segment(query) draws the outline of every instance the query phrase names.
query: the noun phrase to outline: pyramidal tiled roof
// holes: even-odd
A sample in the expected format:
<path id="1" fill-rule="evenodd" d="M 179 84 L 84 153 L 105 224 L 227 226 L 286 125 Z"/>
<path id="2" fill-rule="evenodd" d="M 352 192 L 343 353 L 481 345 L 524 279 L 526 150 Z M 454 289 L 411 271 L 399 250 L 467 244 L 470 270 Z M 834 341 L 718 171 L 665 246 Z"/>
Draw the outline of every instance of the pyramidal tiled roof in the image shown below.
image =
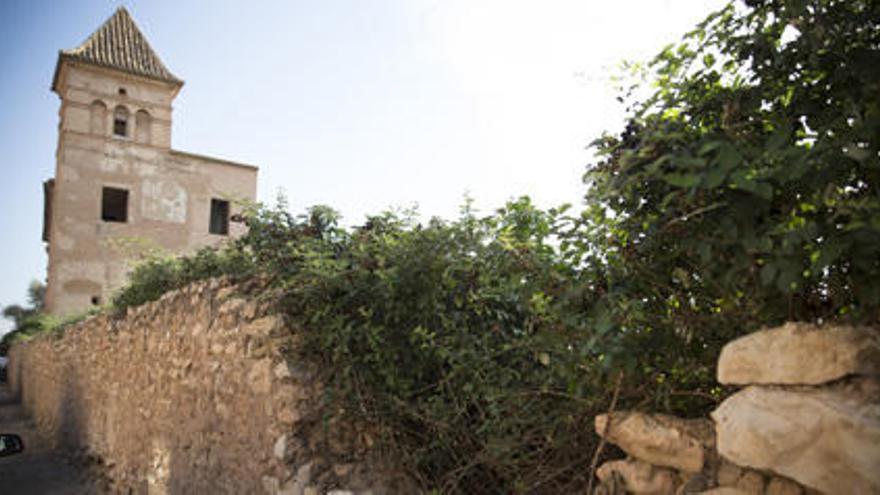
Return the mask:
<path id="1" fill-rule="evenodd" d="M 58 63 L 59 69 L 62 59 L 79 61 L 107 67 L 158 80 L 179 84 L 184 82 L 171 73 L 161 61 L 124 7 L 119 7 L 113 15 L 78 47 L 68 50 L 61 50 Z"/>

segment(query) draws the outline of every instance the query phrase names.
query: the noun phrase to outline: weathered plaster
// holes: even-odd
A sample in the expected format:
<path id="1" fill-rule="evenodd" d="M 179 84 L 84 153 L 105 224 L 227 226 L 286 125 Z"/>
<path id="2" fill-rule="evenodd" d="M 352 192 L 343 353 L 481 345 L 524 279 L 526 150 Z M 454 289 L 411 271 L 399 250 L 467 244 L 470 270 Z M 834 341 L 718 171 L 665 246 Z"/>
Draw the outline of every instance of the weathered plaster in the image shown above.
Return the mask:
<path id="1" fill-rule="evenodd" d="M 213 235 L 208 232 L 211 199 L 233 200 L 232 215 L 239 210 L 234 200 L 255 200 L 257 167 L 171 150 L 172 103 L 180 86 L 131 75 L 120 71 L 64 60 L 61 64 L 59 76 L 55 89 L 61 100 L 56 176 L 49 218 L 47 310 L 61 315 L 82 312 L 96 302 L 106 302 L 125 281 L 128 272 L 147 247 L 175 254 L 189 253 L 202 246 L 215 245 L 243 233 L 244 226 L 232 222 L 229 236 Z M 128 190 L 127 221 L 123 223 L 102 221 L 102 190 L 105 186 Z M 113 136 L 115 110 L 120 107 L 127 111 L 127 137 Z"/>

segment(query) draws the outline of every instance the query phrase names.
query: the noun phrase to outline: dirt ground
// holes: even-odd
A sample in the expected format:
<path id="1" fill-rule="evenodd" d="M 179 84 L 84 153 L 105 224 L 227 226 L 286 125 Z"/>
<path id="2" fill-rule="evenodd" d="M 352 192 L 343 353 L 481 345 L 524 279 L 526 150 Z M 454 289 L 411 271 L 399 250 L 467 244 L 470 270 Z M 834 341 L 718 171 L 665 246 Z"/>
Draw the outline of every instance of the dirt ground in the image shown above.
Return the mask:
<path id="1" fill-rule="evenodd" d="M 39 436 L 32 422 L 25 414 L 20 404 L 10 393 L 5 384 L 0 384 L 0 433 L 15 433 L 22 437 L 26 450 L 22 453 L 6 457 L 0 457 L 0 495 L 97 495 L 101 493 L 86 481 L 86 475 L 64 461 L 63 457 L 51 449 L 48 442 Z"/>

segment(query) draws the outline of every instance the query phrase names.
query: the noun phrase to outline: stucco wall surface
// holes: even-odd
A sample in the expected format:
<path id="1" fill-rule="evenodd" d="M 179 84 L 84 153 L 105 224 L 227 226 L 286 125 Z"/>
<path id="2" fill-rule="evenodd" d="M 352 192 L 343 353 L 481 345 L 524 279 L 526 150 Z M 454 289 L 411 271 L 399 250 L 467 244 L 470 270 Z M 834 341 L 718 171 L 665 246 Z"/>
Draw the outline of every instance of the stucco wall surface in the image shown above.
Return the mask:
<path id="1" fill-rule="evenodd" d="M 97 316 L 67 328 L 61 336 L 46 336 L 12 347 L 9 382 L 38 426 L 58 447 L 100 460 L 112 481 L 112 493 L 230 493 L 238 494 L 267 493 L 265 478 L 279 481 L 292 476 L 289 458 L 277 455 L 279 439 L 291 438 L 316 392 L 308 375 L 291 368 L 281 355 L 282 342 L 290 339 L 279 318 L 268 314 L 269 303 L 240 298 L 235 287 L 214 279 L 167 294 L 158 301 L 131 310 L 123 317 Z M 269 490 L 278 493 L 277 482 Z"/>

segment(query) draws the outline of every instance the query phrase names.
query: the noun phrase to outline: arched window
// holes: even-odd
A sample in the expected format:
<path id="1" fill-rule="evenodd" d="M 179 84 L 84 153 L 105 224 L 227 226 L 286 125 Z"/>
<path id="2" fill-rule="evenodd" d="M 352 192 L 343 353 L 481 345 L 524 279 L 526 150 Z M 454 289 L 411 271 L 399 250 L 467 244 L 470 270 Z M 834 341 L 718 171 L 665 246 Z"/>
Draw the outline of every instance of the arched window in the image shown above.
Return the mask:
<path id="1" fill-rule="evenodd" d="M 101 100 L 95 100 L 90 107 L 90 131 L 94 134 L 103 135 L 106 133 L 107 107 Z"/>
<path id="2" fill-rule="evenodd" d="M 151 118 L 148 112 L 142 109 L 136 112 L 135 119 L 135 126 L 136 140 L 141 143 L 150 144 L 151 134 Z"/>
<path id="3" fill-rule="evenodd" d="M 113 129 L 113 133 L 115 136 L 126 137 L 128 136 L 128 126 L 129 112 L 125 107 L 120 105 L 114 110 Z"/>

